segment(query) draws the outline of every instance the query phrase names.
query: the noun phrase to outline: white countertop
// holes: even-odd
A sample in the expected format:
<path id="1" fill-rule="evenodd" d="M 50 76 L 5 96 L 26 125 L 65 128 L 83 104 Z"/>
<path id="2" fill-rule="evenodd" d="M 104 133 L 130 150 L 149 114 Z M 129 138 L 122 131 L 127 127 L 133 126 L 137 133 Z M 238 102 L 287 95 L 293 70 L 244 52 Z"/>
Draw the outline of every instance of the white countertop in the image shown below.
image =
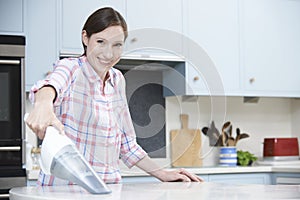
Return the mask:
<path id="1" fill-rule="evenodd" d="M 171 183 L 162 183 L 116 184 L 108 185 L 112 192 L 113 193 L 102 195 L 92 195 L 80 187 L 75 185 L 71 186 L 33 187 L 26 187 L 14 188 L 10 190 L 10 200 L 58 200 L 62 199 L 65 200 L 69 199 L 74 200 L 91 200 L 95 199 L 112 200 L 129 200 L 133 199 L 154 200 L 178 200 L 187 199 L 191 200 L 195 199 L 208 200 L 224 200 L 241 199 L 245 200 L 250 199 L 262 199 L 266 200 L 271 199 L 300 199 L 300 185 L 244 185 L 226 184 L 206 182 L 202 183 L 188 183 L 175 182 Z"/>

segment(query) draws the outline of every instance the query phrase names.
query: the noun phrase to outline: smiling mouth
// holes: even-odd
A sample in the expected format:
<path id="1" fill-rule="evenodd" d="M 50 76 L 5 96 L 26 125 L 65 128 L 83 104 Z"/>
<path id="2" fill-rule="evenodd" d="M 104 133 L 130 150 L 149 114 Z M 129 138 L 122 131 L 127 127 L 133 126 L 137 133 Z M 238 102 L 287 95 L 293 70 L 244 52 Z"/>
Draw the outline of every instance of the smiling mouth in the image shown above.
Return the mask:
<path id="1" fill-rule="evenodd" d="M 101 64 L 106 65 L 111 65 L 112 61 L 103 61 L 102 59 L 98 58 L 98 60 Z"/>

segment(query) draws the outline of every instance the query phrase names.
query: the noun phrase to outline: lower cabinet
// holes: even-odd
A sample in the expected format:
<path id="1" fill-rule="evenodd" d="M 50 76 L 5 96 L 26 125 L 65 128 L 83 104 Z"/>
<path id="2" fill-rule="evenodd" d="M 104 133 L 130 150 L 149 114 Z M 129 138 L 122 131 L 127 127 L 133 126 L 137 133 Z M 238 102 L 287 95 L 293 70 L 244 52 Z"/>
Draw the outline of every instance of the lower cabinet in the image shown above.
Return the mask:
<path id="1" fill-rule="evenodd" d="M 280 184 L 281 185 L 300 185 L 300 173 L 273 173 L 272 176 L 272 184 L 276 185 Z"/>
<path id="2" fill-rule="evenodd" d="M 245 173 L 241 174 L 219 174 L 209 175 L 208 177 L 208 181 L 211 182 L 227 183 L 232 184 L 271 184 L 271 178 L 269 173 L 251 173 L 243 174 Z"/>
<path id="3" fill-rule="evenodd" d="M 238 174 L 240 173 L 236 173 L 234 174 L 196 174 L 200 177 L 206 182 L 214 182 L 230 184 L 264 184 L 269 185 L 267 184 L 272 184 L 271 174 L 269 173 L 246 173 Z M 156 182 L 160 182 L 159 180 L 153 177 L 149 176 L 141 176 L 139 177 L 123 177 L 123 183 L 139 183 Z"/>

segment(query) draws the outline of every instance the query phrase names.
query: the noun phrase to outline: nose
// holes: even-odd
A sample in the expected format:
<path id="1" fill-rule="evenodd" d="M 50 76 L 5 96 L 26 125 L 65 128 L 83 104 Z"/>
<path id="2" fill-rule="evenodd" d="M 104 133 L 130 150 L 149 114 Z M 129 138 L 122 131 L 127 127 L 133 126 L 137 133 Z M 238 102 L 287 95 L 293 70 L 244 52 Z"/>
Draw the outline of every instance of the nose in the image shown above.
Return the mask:
<path id="1" fill-rule="evenodd" d="M 107 45 L 105 49 L 103 51 L 103 56 L 105 60 L 111 60 L 113 57 L 113 50 L 111 46 L 112 45 Z"/>

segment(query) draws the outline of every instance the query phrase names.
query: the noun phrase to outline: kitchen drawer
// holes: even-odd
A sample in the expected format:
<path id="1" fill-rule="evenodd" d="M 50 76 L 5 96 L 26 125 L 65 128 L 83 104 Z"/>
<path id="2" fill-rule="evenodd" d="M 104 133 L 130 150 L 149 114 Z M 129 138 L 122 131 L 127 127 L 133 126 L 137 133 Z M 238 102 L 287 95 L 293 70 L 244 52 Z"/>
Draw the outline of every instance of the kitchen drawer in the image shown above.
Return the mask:
<path id="1" fill-rule="evenodd" d="M 219 175 L 221 174 L 215 175 L 209 175 L 209 182 L 217 182 L 235 184 L 271 184 L 271 179 L 270 174 L 266 173 L 249 173 L 247 174 L 229 174 Z"/>
<path id="2" fill-rule="evenodd" d="M 298 173 L 273 173 L 272 178 L 272 184 L 277 185 L 300 185 L 300 174 Z"/>

